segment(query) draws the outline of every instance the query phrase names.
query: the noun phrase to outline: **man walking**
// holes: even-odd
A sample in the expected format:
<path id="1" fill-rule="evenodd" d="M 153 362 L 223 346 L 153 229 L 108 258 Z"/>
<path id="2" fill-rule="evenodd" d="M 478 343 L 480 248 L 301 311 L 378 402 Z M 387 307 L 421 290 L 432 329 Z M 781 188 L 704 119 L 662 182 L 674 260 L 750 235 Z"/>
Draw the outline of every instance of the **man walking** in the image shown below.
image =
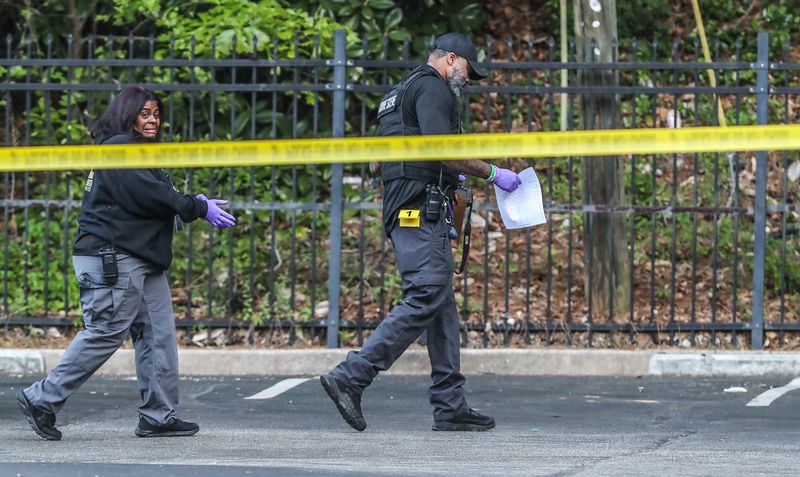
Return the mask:
<path id="1" fill-rule="evenodd" d="M 361 432 L 367 427 L 360 406 L 362 392 L 380 371 L 388 369 L 423 331 L 427 330 L 427 347 L 431 364 L 430 402 L 434 408 L 434 431 L 482 431 L 495 427 L 494 418 L 480 414 L 467 406 L 463 388 L 465 379 L 460 372 L 459 321 L 452 284 L 454 265 L 450 243 L 451 201 L 461 173 L 480 177 L 511 193 L 522 182 L 516 173 L 479 160 L 453 161 L 409 161 L 385 164 L 381 169 L 384 192 L 383 216 L 385 231 L 393 243 L 397 264 L 403 283 L 403 301 L 395 306 L 358 352 L 352 352 L 328 374 L 320 377 L 322 385 L 347 423 Z M 457 99 L 469 81 L 483 79 L 486 75 L 478 66 L 475 46 L 469 38 L 459 33 L 448 33 L 437 38 L 426 63 L 412 70 L 401 83 L 388 92 L 381 103 L 378 113 L 380 123 L 378 134 L 382 136 L 456 134 L 462 132 Z"/>

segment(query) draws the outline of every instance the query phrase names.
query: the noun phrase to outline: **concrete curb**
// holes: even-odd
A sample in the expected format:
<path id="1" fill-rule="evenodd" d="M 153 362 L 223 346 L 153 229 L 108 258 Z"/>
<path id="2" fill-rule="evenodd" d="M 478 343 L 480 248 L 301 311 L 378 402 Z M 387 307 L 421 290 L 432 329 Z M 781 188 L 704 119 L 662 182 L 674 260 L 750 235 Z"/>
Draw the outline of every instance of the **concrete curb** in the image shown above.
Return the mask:
<path id="1" fill-rule="evenodd" d="M 462 349 L 462 372 L 466 375 L 487 374 L 528 376 L 533 375 L 590 376 L 694 376 L 698 377 L 731 376 L 800 375 L 800 353 L 778 352 L 673 352 L 605 350 L 539 349 Z M 347 349 L 254 350 L 240 349 L 179 349 L 180 370 L 183 376 L 243 376 L 247 375 L 268 376 L 311 376 L 325 373 L 346 357 Z M 13 375 L 41 375 L 52 369 L 61 358 L 64 350 L 48 349 L 0 349 L 0 374 Z M 428 374 L 430 370 L 427 353 L 424 349 L 411 349 L 404 354 L 392 368 L 388 374 Z M 96 374 L 105 376 L 131 376 L 135 374 L 133 349 L 123 349 L 116 352 Z"/>
<path id="2" fill-rule="evenodd" d="M 650 361 L 648 374 L 657 376 L 664 375 L 701 376 L 751 376 L 774 375 L 800 375 L 800 353 L 776 352 L 721 352 L 719 353 L 701 353 L 683 354 L 675 353 L 654 355 Z"/>
<path id="3" fill-rule="evenodd" d="M 36 350 L 14 349 L 0 349 L 0 374 L 40 374 L 45 372 L 45 365 L 42 353 Z"/>

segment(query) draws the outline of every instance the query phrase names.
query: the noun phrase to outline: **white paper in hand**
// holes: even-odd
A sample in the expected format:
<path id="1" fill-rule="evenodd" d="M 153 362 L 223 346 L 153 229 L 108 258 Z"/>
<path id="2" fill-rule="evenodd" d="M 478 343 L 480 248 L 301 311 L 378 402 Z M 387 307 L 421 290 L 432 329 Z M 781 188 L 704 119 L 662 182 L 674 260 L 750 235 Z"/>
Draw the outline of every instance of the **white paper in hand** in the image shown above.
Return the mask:
<path id="1" fill-rule="evenodd" d="M 546 218 L 544 212 L 541 187 L 538 177 L 533 168 L 528 168 L 518 173 L 522 181 L 518 188 L 512 192 L 506 192 L 495 185 L 495 190 L 498 207 L 504 224 L 507 229 L 513 229 L 529 227 L 546 223 Z"/>

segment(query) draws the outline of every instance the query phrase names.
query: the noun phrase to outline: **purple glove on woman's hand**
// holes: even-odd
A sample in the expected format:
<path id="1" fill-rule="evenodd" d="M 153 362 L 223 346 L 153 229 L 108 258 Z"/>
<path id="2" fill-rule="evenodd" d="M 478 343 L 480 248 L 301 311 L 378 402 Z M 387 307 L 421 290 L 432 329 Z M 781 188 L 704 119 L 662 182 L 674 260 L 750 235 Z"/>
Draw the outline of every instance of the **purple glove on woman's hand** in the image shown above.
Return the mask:
<path id="1" fill-rule="evenodd" d="M 208 203 L 207 204 L 208 209 L 205 218 L 212 226 L 219 228 L 228 228 L 234 226 L 236 221 L 234 216 L 220 208 L 219 205 L 223 205 L 227 203 L 227 200 L 213 199 L 208 199 L 204 194 L 200 194 L 195 197 Z"/>
<path id="2" fill-rule="evenodd" d="M 495 174 L 491 181 L 501 189 L 507 192 L 513 192 L 521 183 L 521 179 L 518 174 L 508 169 L 502 168 L 496 168 Z"/>

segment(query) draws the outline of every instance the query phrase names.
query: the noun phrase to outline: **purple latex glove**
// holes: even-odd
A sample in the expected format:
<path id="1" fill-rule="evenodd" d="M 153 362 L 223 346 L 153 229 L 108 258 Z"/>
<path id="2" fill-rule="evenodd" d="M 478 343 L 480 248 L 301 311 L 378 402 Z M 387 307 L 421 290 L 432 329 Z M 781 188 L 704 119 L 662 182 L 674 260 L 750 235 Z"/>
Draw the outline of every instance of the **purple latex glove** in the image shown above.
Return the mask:
<path id="1" fill-rule="evenodd" d="M 213 199 L 208 199 L 204 194 L 200 194 L 195 197 L 208 203 L 207 204 L 208 209 L 205 218 L 212 226 L 219 228 L 228 228 L 234 226 L 236 220 L 234 216 L 220 208 L 219 205 L 223 205 L 227 203 L 227 200 Z"/>
<path id="2" fill-rule="evenodd" d="M 518 174 L 508 169 L 502 168 L 497 168 L 492 182 L 501 189 L 507 192 L 513 192 L 521 183 L 521 179 Z"/>
<path id="3" fill-rule="evenodd" d="M 467 178 L 466 175 L 462 174 L 460 174 L 459 173 L 458 178 L 459 183 L 465 183 Z"/>

